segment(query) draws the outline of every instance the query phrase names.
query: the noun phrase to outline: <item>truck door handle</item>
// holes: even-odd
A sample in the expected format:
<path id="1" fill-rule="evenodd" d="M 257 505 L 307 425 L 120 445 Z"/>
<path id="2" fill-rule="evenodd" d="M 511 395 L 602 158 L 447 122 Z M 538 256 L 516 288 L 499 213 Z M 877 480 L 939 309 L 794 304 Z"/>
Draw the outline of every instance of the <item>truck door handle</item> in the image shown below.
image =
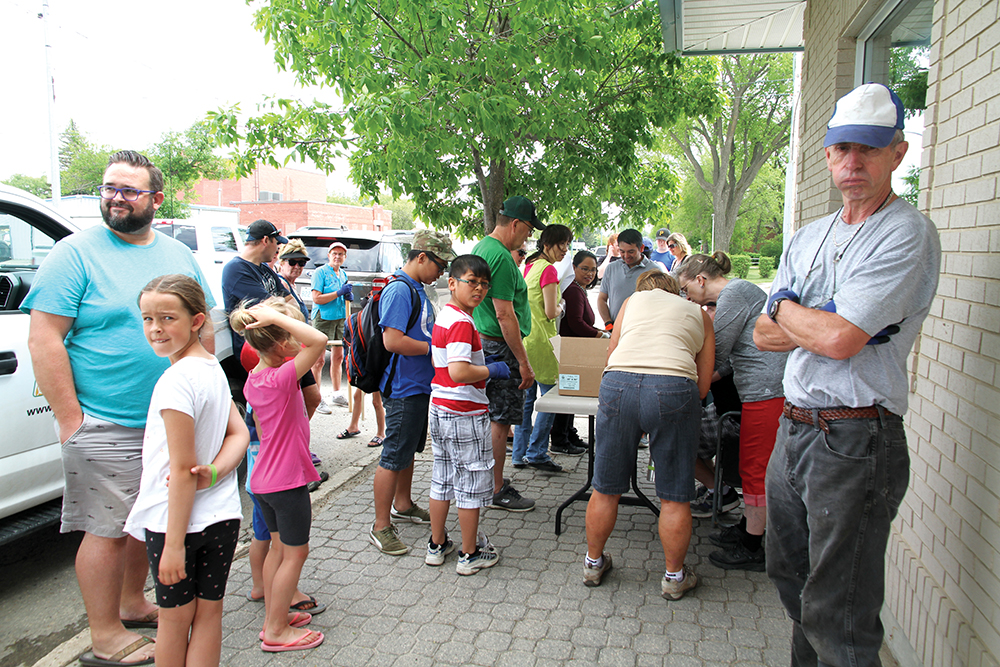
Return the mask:
<path id="1" fill-rule="evenodd" d="M 16 371 L 18 364 L 16 356 L 13 351 L 0 352 L 0 375 L 8 375 L 12 374 Z"/>

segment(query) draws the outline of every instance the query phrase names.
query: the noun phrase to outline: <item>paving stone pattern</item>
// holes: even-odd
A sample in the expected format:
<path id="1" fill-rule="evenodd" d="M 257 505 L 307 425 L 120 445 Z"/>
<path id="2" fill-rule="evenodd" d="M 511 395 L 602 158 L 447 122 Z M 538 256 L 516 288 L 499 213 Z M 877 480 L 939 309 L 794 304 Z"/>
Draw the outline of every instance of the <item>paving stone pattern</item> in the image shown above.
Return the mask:
<path id="1" fill-rule="evenodd" d="M 325 644 L 312 651 L 271 654 L 260 651 L 258 635 L 263 623 L 264 607 L 243 597 L 251 585 L 247 558 L 234 562 L 224 606 L 222 664 L 244 667 L 288 664 L 362 666 L 484 665 L 491 666 L 599 665 L 613 667 L 748 665 L 787 665 L 791 625 L 765 573 L 720 570 L 709 563 L 711 520 L 694 519 L 695 532 L 686 563 L 697 571 L 702 583 L 682 600 L 668 602 L 659 595 L 664 563 L 654 515 L 647 508 L 620 506 L 617 524 L 606 548 L 615 560 L 601 587 L 587 589 L 582 582 L 582 563 L 585 551 L 585 502 L 577 502 L 563 514 L 563 534 L 554 535 L 555 509 L 584 483 L 587 458 L 556 456 L 570 474 L 552 475 L 507 467 L 517 489 L 537 501 L 536 510 L 522 514 L 484 508 L 480 523 L 502 555 L 497 566 L 463 578 L 455 573 L 456 550 L 441 567 L 428 567 L 423 561 L 430 526 L 399 522 L 400 537 L 412 550 L 403 557 L 384 556 L 369 543 L 367 534 L 374 515 L 370 471 L 358 483 L 331 494 L 314 508 L 310 554 L 299 587 L 330 606 L 308 626 L 325 634 Z M 430 447 L 415 462 L 414 497 L 426 508 L 431 474 Z M 448 528 L 457 542 L 459 530 L 453 507 Z M 652 485 L 642 481 L 643 491 L 654 498 Z"/>

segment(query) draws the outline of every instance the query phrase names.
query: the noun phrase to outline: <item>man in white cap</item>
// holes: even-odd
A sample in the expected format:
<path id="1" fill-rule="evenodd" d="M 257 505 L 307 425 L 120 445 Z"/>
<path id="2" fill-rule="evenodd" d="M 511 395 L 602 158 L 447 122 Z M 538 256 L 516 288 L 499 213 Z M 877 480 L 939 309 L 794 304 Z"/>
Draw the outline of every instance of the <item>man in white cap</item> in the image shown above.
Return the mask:
<path id="1" fill-rule="evenodd" d="M 878 616 L 884 599 L 884 560 L 889 531 L 908 484 L 909 462 L 902 417 L 906 410 L 908 385 L 905 362 L 935 295 L 940 265 L 940 241 L 932 222 L 891 190 L 891 173 L 900 165 L 908 146 L 903 139 L 903 107 L 897 95 L 881 84 L 864 84 L 838 101 L 824 142 L 827 165 L 844 204 L 840 210 L 797 231 L 781 261 L 765 313 L 757 322 L 753 339 L 762 350 L 790 351 L 783 379 L 786 403 L 766 478 L 769 535 L 766 545 L 767 570 L 793 623 L 792 665 L 877 665 L 884 632 Z"/>

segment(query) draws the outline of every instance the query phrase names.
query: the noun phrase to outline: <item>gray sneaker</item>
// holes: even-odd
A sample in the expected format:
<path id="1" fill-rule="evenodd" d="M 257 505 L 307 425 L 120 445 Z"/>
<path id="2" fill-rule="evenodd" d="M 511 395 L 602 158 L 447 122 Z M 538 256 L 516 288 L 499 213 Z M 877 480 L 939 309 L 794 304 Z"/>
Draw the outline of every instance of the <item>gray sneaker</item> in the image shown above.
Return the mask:
<path id="1" fill-rule="evenodd" d="M 662 597 L 669 600 L 678 600 L 682 598 L 688 590 L 695 588 L 698 583 L 698 578 L 694 571 L 685 566 L 684 569 L 685 576 L 681 581 L 668 580 L 665 575 L 661 581 L 661 587 Z"/>
<path id="2" fill-rule="evenodd" d="M 316 408 L 315 412 L 324 415 L 328 415 L 332 414 L 332 408 L 322 399 Z"/>
<path id="3" fill-rule="evenodd" d="M 347 398 L 340 394 L 333 394 L 331 401 L 332 405 L 343 407 L 347 407 L 349 404 Z"/>
<path id="4" fill-rule="evenodd" d="M 607 553 L 603 553 L 603 562 L 601 567 L 593 567 L 587 564 L 586 558 L 584 562 L 584 585 L 590 587 L 596 587 L 600 585 L 604 574 L 612 569 L 612 557 Z"/>
<path id="5" fill-rule="evenodd" d="M 504 484 L 500 491 L 494 495 L 493 500 L 490 507 L 515 512 L 525 512 L 534 509 L 535 501 L 531 499 L 522 497 L 520 493 L 510 485 L 509 480 L 505 479 Z"/>
<path id="6" fill-rule="evenodd" d="M 440 566 L 444 564 L 447 555 L 453 552 L 455 547 L 453 541 L 449 539 L 446 532 L 446 538 L 444 544 L 433 546 L 431 541 L 428 542 L 427 551 L 425 558 L 425 564 L 432 566 Z"/>
<path id="7" fill-rule="evenodd" d="M 369 532 L 369 538 L 372 544 L 376 546 L 381 552 L 390 555 L 404 555 L 409 551 L 408 547 L 399 540 L 397 529 L 393 523 L 385 528 L 376 532 L 373 525 Z"/>
<path id="8" fill-rule="evenodd" d="M 495 565 L 499 559 L 499 555 L 494 547 L 489 550 L 478 548 L 474 554 L 460 553 L 459 559 L 456 565 L 456 573 L 464 576 L 476 574 L 479 570 L 489 568 Z"/>
<path id="9" fill-rule="evenodd" d="M 426 524 L 430 523 L 430 515 L 428 511 L 414 504 L 405 511 L 397 511 L 393 504 L 391 511 L 391 516 L 397 519 L 410 521 L 419 524 Z"/>

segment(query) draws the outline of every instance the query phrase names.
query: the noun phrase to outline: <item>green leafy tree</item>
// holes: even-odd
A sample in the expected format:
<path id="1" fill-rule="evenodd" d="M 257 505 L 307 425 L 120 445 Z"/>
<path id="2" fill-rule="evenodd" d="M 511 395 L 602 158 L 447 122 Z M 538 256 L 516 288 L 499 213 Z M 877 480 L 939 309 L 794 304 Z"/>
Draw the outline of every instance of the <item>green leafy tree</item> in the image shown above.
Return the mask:
<path id="1" fill-rule="evenodd" d="M 51 185 L 46 176 L 34 177 L 29 176 L 18 173 L 15 173 L 8 178 L 0 182 L 26 191 L 40 198 L 44 199 L 51 196 Z"/>
<path id="2" fill-rule="evenodd" d="M 715 220 L 715 249 L 728 252 L 744 197 L 762 167 L 775 156 L 787 150 L 791 123 L 792 61 L 788 54 L 754 54 L 719 57 L 713 57 L 719 68 L 718 84 L 724 97 L 722 112 L 715 115 L 694 115 L 679 122 L 667 131 L 692 168 L 694 177 L 701 188 L 711 196 Z"/>
<path id="3" fill-rule="evenodd" d="M 717 103 L 712 62 L 684 61 L 663 51 L 656 3 L 651 0 L 558 2 L 553 0 L 469 3 L 463 0 L 390 0 L 374 3 L 339 0 L 271 0 L 256 12 L 256 26 L 275 47 L 277 63 L 295 73 L 302 84 L 333 86 L 347 107 L 341 114 L 325 103 L 270 99 L 259 111 L 264 112 L 241 125 L 238 107 L 209 115 L 223 144 L 241 146 L 236 169 L 245 174 L 259 162 L 278 165 L 275 150 L 330 170 L 335 157 L 351 149 L 352 180 L 370 197 L 387 190 L 396 198 L 408 194 L 421 218 L 440 228 L 456 228 L 465 236 L 491 231 L 504 198 L 514 193 L 531 195 L 545 215 L 559 214 L 580 225 L 607 219 L 603 204 L 639 174 L 635 148 L 652 146 L 654 128 L 671 122 L 682 113 L 706 113 Z"/>
<path id="4" fill-rule="evenodd" d="M 217 145 L 210 135 L 208 124 L 202 120 L 182 132 L 166 132 L 157 143 L 146 151 L 146 155 L 164 174 L 164 201 L 155 215 L 159 218 L 186 218 L 189 214 L 189 202 L 193 197 L 193 187 L 201 179 L 221 180 L 230 177 L 232 172 L 226 161 L 212 153 Z"/>
<path id="5" fill-rule="evenodd" d="M 890 69 L 890 80 L 888 85 L 897 93 L 903 103 L 906 117 L 913 117 L 926 109 L 926 95 L 928 86 L 929 62 L 929 47 L 922 46 L 898 47 L 890 49 L 889 65 Z"/>
<path id="6" fill-rule="evenodd" d="M 59 156 L 61 192 L 62 196 L 79 194 L 88 195 L 96 195 L 96 188 L 103 183 L 103 175 L 107 165 L 108 156 L 113 152 L 109 147 L 93 144 L 71 119 L 66 130 L 61 134 Z"/>

